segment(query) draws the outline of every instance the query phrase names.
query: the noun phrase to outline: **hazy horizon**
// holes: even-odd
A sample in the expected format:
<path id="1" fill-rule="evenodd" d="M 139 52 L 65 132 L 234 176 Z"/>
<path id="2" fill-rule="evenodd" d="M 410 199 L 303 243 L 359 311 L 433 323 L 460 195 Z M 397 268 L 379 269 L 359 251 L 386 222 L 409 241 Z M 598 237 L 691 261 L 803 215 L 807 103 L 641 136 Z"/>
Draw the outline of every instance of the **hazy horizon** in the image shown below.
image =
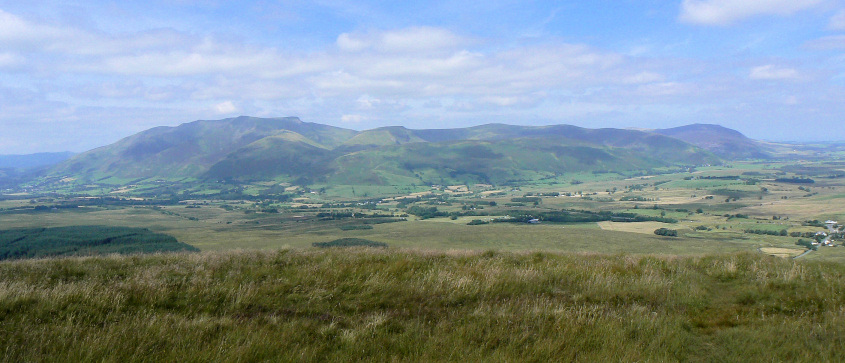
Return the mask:
<path id="1" fill-rule="evenodd" d="M 94 146 L 88 149 L 73 151 L 75 150 L 41 151 L 36 151 L 28 153 L 7 153 L 9 154 L 0 153 L 0 156 L 23 156 L 35 154 L 56 154 L 70 152 L 74 154 L 83 153 L 101 147 L 109 145 L 114 142 L 108 142 L 101 145 Z M 792 144 L 833 143 L 845 142 L 845 140 L 777 140 L 755 139 L 759 141 Z M 620 127 L 620 129 L 641 130 L 641 131 L 660 130 L 654 129 L 635 127 Z M 363 129 L 352 127 L 337 126 L 357 131 L 365 131 L 370 129 Z M 253 116 L 241 115 L 222 119 L 222 120 L 240 117 L 251 117 Z M 533 126 L 553 126 L 562 124 L 538 124 Z M 220 121 L 218 120 L 196 120 L 183 123 L 182 124 L 199 121 Z M 485 125 L 483 124 L 460 126 L 463 127 L 471 127 Z M 113 141 L 115 142 L 135 134 L 130 134 Z M 379 126 L 374 128 L 394 126 L 399 125 L 388 125 L 386 126 Z M 415 128 L 407 127 L 410 129 L 420 130 L 425 128 Z M 295 117 L 299 118 L 295 116 L 285 116 L 277 118 Z M 176 127 L 180 125 L 166 126 L 164 127 Z M 303 120 L 299 119 L 306 123 L 311 121 Z M 715 125 L 725 127 L 724 125 L 712 124 Z M 683 126 L 694 125 L 689 124 Z"/>
<path id="2" fill-rule="evenodd" d="M 240 116 L 271 117 L 295 116 L 306 121 L 359 130 L 398 125 L 413 129 L 456 128 L 491 123 L 522 125 L 568 124 L 591 128 L 668 128 L 698 123 L 723 125 L 754 139 L 773 141 L 845 141 L 842 119 L 845 108 L 845 0 L 677 0 L 661 2 L 495 1 L 486 2 L 434 1 L 416 3 L 340 2 L 286 2 L 197 0 L 126 2 L 32 0 L 25 2 L 0 0 L 0 128 L 0 155 L 41 152 L 87 151 L 153 127 Z"/>

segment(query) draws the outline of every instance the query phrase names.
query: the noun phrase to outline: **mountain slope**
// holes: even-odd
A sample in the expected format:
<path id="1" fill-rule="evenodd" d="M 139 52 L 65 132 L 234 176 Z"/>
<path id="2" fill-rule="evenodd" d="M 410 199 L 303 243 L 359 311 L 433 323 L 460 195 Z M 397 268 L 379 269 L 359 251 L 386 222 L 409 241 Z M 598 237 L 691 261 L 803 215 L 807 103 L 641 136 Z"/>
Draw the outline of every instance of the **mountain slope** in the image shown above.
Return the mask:
<path id="1" fill-rule="evenodd" d="M 232 180 L 237 179 L 272 179 L 276 176 L 281 175 L 296 176 L 310 178 L 324 174 L 328 171 L 326 164 L 333 156 L 332 152 L 325 147 L 299 134 L 289 131 L 283 130 L 276 134 L 256 141 L 229 154 L 225 158 L 211 166 L 203 176 L 208 178 Z"/>
<path id="2" fill-rule="evenodd" d="M 740 132 L 717 125 L 707 124 L 694 124 L 674 128 L 654 130 L 654 132 L 663 135 L 670 136 L 708 150 L 721 157 L 729 159 L 767 158 L 772 157 L 761 146 L 758 142 L 748 138 Z"/>
<path id="3" fill-rule="evenodd" d="M 99 148 L 80 155 L 58 166 L 50 172 L 54 175 L 80 175 L 93 180 L 109 177 L 132 178 L 167 177 L 196 177 L 202 175 L 213 165 L 223 160 L 230 154 L 256 141 L 288 131 L 296 132 L 314 143 L 332 146 L 338 145 L 355 134 L 355 131 L 319 124 L 302 122 L 297 118 L 282 118 L 266 119 L 247 117 L 236 118 L 213 121 L 197 121 L 174 127 L 157 127 L 123 139 L 114 144 Z"/>

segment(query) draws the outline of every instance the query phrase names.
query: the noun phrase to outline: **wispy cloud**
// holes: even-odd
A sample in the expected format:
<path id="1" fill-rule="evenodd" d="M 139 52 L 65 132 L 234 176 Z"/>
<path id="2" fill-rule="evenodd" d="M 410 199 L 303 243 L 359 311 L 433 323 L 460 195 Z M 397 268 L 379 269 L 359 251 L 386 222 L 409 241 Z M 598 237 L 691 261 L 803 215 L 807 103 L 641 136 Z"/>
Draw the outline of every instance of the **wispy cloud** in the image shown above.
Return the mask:
<path id="1" fill-rule="evenodd" d="M 785 67 L 778 67 L 778 66 L 769 64 L 755 67 L 751 69 L 748 78 L 755 80 L 796 80 L 801 78 L 800 74 L 796 69 Z"/>
<path id="2" fill-rule="evenodd" d="M 25 20 L 18 16 L 4 11 L 0 8 L 0 41 L 9 46 L 24 46 L 32 44 L 36 44 L 51 43 L 74 35 L 73 29 L 63 29 L 56 27 L 45 25 L 34 24 Z"/>
<path id="3" fill-rule="evenodd" d="M 829 30 L 840 31 L 845 30 L 845 9 L 844 9 L 837 12 L 830 20 L 828 27 Z"/>
<path id="4" fill-rule="evenodd" d="M 845 35 L 833 35 L 831 36 L 827 36 L 809 41 L 805 43 L 805 46 L 811 49 L 820 50 L 828 50 L 841 49 L 845 48 Z"/>
<path id="5" fill-rule="evenodd" d="M 762 15 L 788 15 L 817 6 L 824 2 L 821 0 L 683 0 L 679 19 L 684 22 L 703 25 L 728 25 L 752 17 Z"/>

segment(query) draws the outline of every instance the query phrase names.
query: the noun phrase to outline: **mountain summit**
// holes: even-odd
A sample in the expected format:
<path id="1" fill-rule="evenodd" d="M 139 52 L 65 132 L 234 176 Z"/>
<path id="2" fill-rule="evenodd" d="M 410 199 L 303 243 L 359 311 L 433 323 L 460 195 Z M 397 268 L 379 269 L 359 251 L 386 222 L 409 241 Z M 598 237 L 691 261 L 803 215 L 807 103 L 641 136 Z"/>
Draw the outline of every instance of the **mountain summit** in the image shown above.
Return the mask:
<path id="1" fill-rule="evenodd" d="M 654 130 L 654 132 L 676 138 L 687 142 L 710 151 L 723 158 L 728 159 L 767 158 L 771 156 L 762 149 L 754 140 L 748 138 L 740 132 L 719 125 L 709 124 L 693 124 L 674 128 Z"/>

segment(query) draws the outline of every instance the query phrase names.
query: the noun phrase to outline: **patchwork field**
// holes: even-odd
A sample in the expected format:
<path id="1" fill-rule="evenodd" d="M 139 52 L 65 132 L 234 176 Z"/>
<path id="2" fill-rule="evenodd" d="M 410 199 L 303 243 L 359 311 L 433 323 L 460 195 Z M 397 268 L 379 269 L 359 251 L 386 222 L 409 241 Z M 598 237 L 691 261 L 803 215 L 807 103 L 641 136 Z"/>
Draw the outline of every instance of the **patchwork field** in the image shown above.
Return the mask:
<path id="1" fill-rule="evenodd" d="M 664 223 L 660 222 L 619 222 L 605 221 L 597 223 L 600 228 L 604 230 L 625 232 L 647 234 L 653 234 L 654 231 L 660 228 L 678 228 L 677 224 Z M 685 227 L 681 227 L 681 229 L 689 229 Z"/>

